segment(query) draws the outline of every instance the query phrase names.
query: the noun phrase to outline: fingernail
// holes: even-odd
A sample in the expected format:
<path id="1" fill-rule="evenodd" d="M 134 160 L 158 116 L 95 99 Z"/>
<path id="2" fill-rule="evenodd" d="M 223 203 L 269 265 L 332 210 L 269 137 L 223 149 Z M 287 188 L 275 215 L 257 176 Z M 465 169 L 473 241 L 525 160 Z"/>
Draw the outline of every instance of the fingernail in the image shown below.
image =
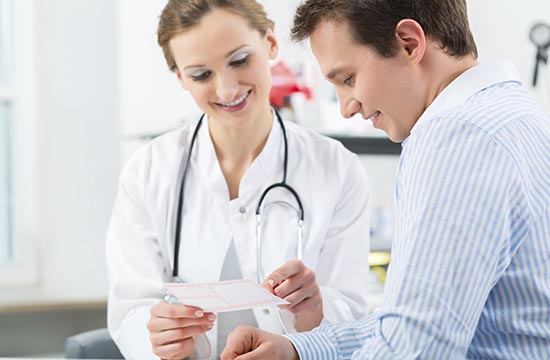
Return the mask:
<path id="1" fill-rule="evenodd" d="M 195 316 L 197 317 L 201 317 L 203 316 L 203 312 L 199 310 L 195 312 Z"/>
<path id="2" fill-rule="evenodd" d="M 206 326 L 206 328 L 211 329 L 212 328 L 214 324 L 212 323 L 208 323 L 204 326 Z"/>
<path id="3" fill-rule="evenodd" d="M 210 321 L 214 321 L 216 318 L 217 317 L 213 314 L 211 314 L 208 316 L 208 320 Z"/>
<path id="4" fill-rule="evenodd" d="M 274 283 L 274 280 L 273 279 L 269 279 L 268 284 L 269 282 L 269 285 L 273 287 Z"/>

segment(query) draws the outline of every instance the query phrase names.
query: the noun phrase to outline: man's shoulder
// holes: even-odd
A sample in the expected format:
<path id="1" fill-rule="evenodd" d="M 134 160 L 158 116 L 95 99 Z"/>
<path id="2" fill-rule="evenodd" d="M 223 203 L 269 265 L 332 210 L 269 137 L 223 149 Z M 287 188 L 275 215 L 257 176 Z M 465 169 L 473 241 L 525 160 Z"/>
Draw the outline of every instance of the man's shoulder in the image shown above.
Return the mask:
<path id="1" fill-rule="evenodd" d="M 453 137 L 469 137 L 474 132 L 479 132 L 502 144 L 515 141 L 514 133 L 519 126 L 522 132 L 529 133 L 544 131 L 550 126 L 550 120 L 528 95 L 518 82 L 510 81 L 496 84 L 477 92 L 461 103 L 436 115 L 424 124 L 418 133 L 419 136 L 433 136 L 433 134 L 452 133 Z"/>

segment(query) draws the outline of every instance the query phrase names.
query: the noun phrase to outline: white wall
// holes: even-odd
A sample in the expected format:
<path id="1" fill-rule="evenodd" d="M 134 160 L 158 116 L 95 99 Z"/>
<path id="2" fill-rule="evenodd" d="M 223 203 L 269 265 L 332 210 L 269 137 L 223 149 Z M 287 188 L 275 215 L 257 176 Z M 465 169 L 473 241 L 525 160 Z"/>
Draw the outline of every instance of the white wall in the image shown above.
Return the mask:
<path id="1" fill-rule="evenodd" d="M 129 140 L 141 135 L 166 131 L 174 128 L 185 119 L 199 115 L 199 109 L 192 100 L 191 96 L 180 87 L 175 75 L 168 69 L 161 49 L 157 44 L 156 34 L 159 16 L 166 1 L 162 0 L 145 1 L 125 0 L 118 0 L 118 22 L 116 35 L 118 39 L 118 69 L 121 133 Z"/>
<path id="2" fill-rule="evenodd" d="M 35 169 L 33 209 L 36 217 L 30 225 L 35 227 L 33 243 L 38 262 L 38 281 L 32 286 L 0 288 L 0 305 L 11 302 L 24 302 L 30 299 L 59 301 L 106 298 L 106 275 L 104 255 L 104 240 L 107 223 L 114 196 L 119 168 L 119 141 L 117 115 L 116 43 L 115 38 L 116 9 L 113 0 L 49 0 L 34 2 L 36 15 L 36 53 L 37 86 L 35 96 L 37 104 L 36 157 Z"/>
<path id="3" fill-rule="evenodd" d="M 546 0 L 468 0 L 470 23 L 478 48 L 480 60 L 492 60 L 500 58 L 504 58 L 512 60 L 522 79 L 524 86 L 546 113 L 550 115 L 550 65 L 542 66 L 539 70 L 539 77 L 537 87 L 532 88 L 532 80 L 535 61 L 536 47 L 529 41 L 529 33 L 532 25 L 537 22 L 544 22 L 550 25 L 550 1 Z"/>

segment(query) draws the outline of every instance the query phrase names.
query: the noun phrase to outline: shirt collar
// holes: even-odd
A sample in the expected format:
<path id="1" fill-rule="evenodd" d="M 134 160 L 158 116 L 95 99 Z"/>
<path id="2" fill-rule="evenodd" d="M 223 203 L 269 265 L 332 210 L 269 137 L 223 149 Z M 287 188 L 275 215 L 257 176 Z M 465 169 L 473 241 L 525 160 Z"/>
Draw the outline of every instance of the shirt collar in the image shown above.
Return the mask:
<path id="1" fill-rule="evenodd" d="M 492 63 L 481 63 L 467 70 L 450 83 L 434 100 L 423 113 L 411 130 L 411 135 L 426 122 L 437 115 L 462 103 L 475 94 L 483 90 L 496 84 L 511 81 L 521 83 L 519 76 L 511 61 L 502 60 Z"/>

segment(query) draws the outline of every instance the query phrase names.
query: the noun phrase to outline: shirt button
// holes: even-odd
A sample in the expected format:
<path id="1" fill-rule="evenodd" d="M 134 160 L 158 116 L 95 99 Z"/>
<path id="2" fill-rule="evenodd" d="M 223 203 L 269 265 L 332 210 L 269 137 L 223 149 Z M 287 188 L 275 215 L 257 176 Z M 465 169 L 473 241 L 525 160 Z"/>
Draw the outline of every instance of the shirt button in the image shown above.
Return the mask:
<path id="1" fill-rule="evenodd" d="M 270 313 L 269 309 L 263 309 L 263 314 L 267 315 L 271 314 Z"/>
<path id="2" fill-rule="evenodd" d="M 244 207 L 240 207 L 239 210 L 239 212 L 243 214 L 244 212 L 245 214 L 246 210 Z"/>

